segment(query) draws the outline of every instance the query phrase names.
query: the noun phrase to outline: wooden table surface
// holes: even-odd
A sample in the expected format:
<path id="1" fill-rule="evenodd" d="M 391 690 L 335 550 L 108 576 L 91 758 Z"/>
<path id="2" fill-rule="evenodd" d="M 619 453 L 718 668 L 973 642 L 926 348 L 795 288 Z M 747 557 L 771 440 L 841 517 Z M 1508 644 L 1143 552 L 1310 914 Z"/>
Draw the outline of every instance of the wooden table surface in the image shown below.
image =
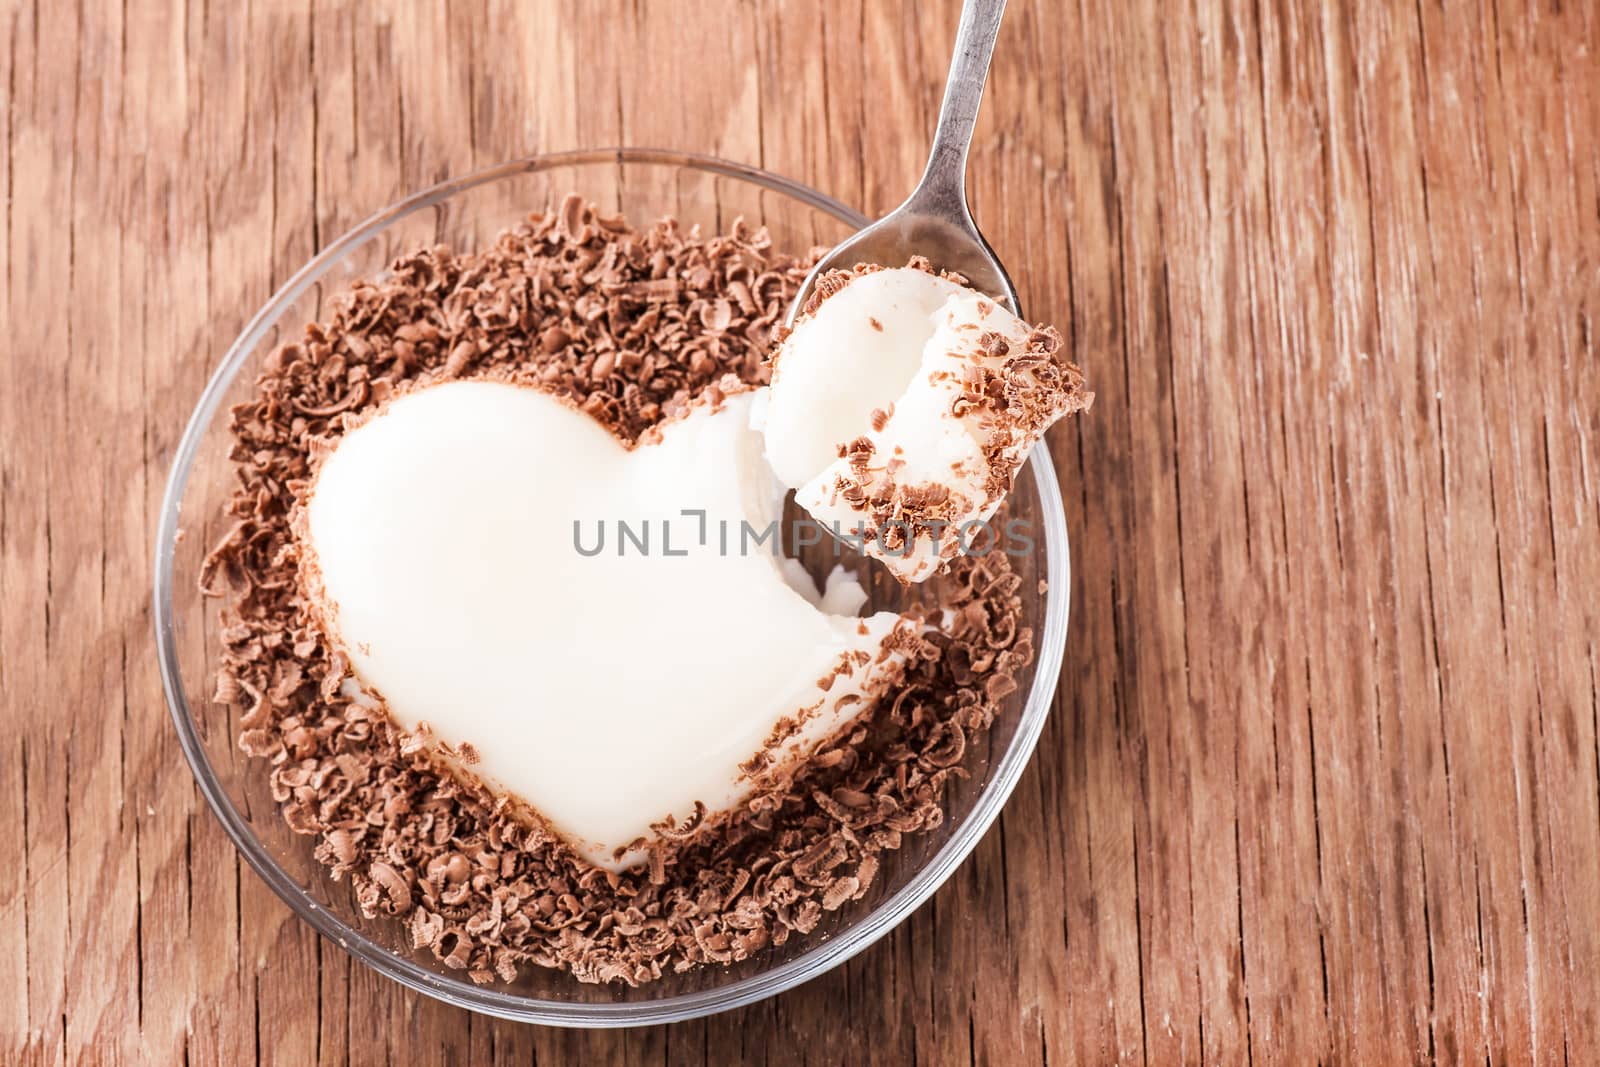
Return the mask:
<path id="1" fill-rule="evenodd" d="M 702 150 L 797 177 L 871 212 L 889 208 L 918 175 L 956 22 L 956 3 L 874 0 L 579 4 L 534 0 L 370 4 L 344 0 L 47 4 L 8 0 L 0 7 L 5 279 L 0 379 L 0 675 L 0 1062 L 737 1062 L 821 1063 L 1596 1062 L 1600 1054 L 1600 364 L 1600 17 L 1593 2 L 1013 1 L 973 153 L 974 208 L 1036 315 L 1060 323 L 1099 396 L 1093 413 L 1053 433 L 1075 550 L 1073 620 L 1059 700 L 1035 760 L 994 831 L 930 904 L 859 959 L 790 994 L 710 1020 L 626 1033 L 559 1032 L 477 1019 L 400 990 L 320 941 L 242 864 L 191 784 L 160 694 L 152 646 L 148 570 L 159 495 L 183 420 L 232 334 L 289 272 L 364 215 L 433 180 L 531 151 L 622 143 Z"/>

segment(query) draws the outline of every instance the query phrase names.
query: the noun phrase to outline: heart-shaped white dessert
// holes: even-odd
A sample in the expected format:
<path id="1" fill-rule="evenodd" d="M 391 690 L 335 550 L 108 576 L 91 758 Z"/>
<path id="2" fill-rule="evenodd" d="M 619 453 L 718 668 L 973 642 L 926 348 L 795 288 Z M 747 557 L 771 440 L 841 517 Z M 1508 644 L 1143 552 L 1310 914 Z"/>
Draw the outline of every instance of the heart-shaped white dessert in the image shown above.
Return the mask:
<path id="1" fill-rule="evenodd" d="M 653 825 L 690 819 L 700 803 L 713 813 L 737 804 L 756 784 L 744 765 L 765 751 L 768 767 L 792 762 L 866 708 L 903 661 L 884 639 L 913 623 L 886 612 L 862 619 L 826 614 L 789 586 L 777 567 L 775 541 L 754 542 L 777 517 L 777 498 L 749 413 L 750 393 L 703 405 L 661 428 L 659 439 L 629 450 L 593 419 L 538 391 L 507 384 L 467 381 L 434 385 L 396 399 L 375 417 L 345 434 L 319 468 L 305 509 L 303 575 L 325 625 L 364 685 L 380 697 L 400 725 L 476 751 L 470 771 L 527 802 L 587 860 L 615 870 L 636 861 Z"/>

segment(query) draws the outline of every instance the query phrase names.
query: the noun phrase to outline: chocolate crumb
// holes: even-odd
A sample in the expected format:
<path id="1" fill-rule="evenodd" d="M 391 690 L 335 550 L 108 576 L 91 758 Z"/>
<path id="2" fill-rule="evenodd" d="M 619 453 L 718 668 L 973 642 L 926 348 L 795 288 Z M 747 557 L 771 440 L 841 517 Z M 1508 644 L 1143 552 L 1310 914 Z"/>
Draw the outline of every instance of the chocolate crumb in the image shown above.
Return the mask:
<path id="1" fill-rule="evenodd" d="M 426 726 L 408 734 L 353 680 L 346 658 L 328 639 L 301 579 L 295 519 L 319 457 L 394 395 L 456 377 L 509 382 L 543 390 L 582 408 L 630 447 L 688 408 L 767 381 L 766 353 L 809 264 L 774 252 L 766 232 L 736 220 L 727 233 L 708 237 L 668 219 L 641 231 L 570 196 L 554 212 L 533 215 L 476 254 L 435 246 L 398 259 L 379 282 L 360 282 L 331 302 L 329 317 L 269 356 L 252 398 L 231 409 L 237 486 L 227 510 L 232 524 L 201 567 L 201 593 L 223 599 L 215 700 L 241 708 L 239 746 L 256 757 L 288 826 L 318 840 L 314 855 L 335 878 L 348 878 L 364 913 L 395 916 L 405 940 L 478 983 L 511 982 L 526 965 L 564 969 L 583 982 L 638 984 L 700 965 L 739 961 L 815 929 L 825 915 L 864 898 L 878 874 L 881 853 L 944 820 L 940 797 L 973 740 L 987 730 L 1034 653 L 1014 575 L 1002 553 L 951 561 L 950 628 L 896 639 L 907 662 L 902 680 L 873 713 L 827 743 L 795 773 L 711 825 L 702 806 L 685 822 L 660 826 L 645 867 L 616 874 L 586 863 L 516 803 L 489 790 L 470 770 L 479 753 L 463 741 L 450 761 Z"/>

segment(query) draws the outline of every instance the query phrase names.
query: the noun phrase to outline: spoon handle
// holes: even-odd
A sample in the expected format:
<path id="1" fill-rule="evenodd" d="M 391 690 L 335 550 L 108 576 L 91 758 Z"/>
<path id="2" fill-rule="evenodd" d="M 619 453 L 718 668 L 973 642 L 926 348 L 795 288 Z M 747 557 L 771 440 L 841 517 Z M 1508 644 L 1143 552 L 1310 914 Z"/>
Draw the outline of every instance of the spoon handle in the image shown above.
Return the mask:
<path id="1" fill-rule="evenodd" d="M 906 206 L 914 204 L 921 210 L 959 217 L 967 217 L 966 176 L 968 151 L 1006 0 L 964 0 L 950 69 L 927 168 Z"/>

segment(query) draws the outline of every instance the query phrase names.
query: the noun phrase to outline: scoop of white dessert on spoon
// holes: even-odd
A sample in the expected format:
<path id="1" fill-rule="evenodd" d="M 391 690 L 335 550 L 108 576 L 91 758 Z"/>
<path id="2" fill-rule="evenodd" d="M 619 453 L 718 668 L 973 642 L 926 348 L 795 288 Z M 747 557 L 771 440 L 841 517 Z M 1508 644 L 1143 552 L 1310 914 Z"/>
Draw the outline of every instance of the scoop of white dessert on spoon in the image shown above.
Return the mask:
<path id="1" fill-rule="evenodd" d="M 1029 325 L 983 294 L 938 275 L 921 262 L 902 268 L 868 268 L 830 274 L 773 355 L 771 384 L 757 418 L 764 432 L 767 460 L 779 480 L 796 490 L 795 499 L 823 529 L 881 562 L 902 583 L 925 581 L 959 553 L 993 550 L 997 532 L 990 525 L 1028 455 L 1055 421 L 1092 403 L 1079 370 L 1065 358 L 1063 337 L 1055 328 Z"/>

